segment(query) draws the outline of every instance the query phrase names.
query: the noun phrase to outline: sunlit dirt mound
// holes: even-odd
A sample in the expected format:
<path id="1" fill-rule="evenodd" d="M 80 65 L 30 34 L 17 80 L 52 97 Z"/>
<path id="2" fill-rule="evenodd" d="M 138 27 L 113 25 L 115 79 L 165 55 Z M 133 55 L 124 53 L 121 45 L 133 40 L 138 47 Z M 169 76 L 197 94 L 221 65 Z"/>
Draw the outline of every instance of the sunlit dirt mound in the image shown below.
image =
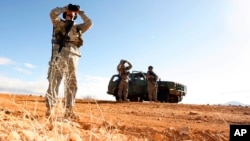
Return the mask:
<path id="1" fill-rule="evenodd" d="M 59 98 L 54 115 L 51 117 L 45 117 L 45 108 L 44 96 L 39 96 L 8 94 L 0 94 L 0 140 L 34 140 L 45 141 L 49 140 L 54 141 L 66 141 L 70 140 L 75 141 L 87 140 L 96 141 L 110 140 L 115 141 L 125 141 L 129 140 L 134 141 L 156 141 L 160 140 L 169 141 L 228 141 L 229 139 L 229 128 L 230 124 L 250 124 L 250 111 L 248 106 L 233 106 L 211 105 L 198 105 L 184 104 L 136 102 L 124 103 L 119 103 L 112 101 L 100 101 L 77 99 L 75 111 L 80 116 L 80 120 L 74 120 L 64 119 L 63 115 L 64 111 L 63 100 Z"/>

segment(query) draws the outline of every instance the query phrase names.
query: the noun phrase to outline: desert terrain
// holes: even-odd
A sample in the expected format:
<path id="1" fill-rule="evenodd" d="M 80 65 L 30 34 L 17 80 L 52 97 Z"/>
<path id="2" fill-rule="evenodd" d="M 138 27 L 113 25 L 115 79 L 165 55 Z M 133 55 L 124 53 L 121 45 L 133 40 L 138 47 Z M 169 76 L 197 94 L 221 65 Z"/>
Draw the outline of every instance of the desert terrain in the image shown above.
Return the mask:
<path id="1" fill-rule="evenodd" d="M 86 99 L 77 99 L 75 110 L 81 119 L 77 120 L 63 119 L 64 106 L 63 108 L 63 99 L 58 99 L 58 102 L 55 113 L 52 117 L 46 117 L 45 114 L 46 107 L 45 106 L 44 96 L 7 94 L 0 94 L 0 141 L 10 140 L 25 141 L 29 140 L 36 141 L 86 141 L 172 141 L 229 141 L 229 128 L 230 124 L 250 124 L 250 110 L 248 106 L 201 105 L 183 104 L 138 102 L 120 103 L 113 101 L 106 101 Z"/>

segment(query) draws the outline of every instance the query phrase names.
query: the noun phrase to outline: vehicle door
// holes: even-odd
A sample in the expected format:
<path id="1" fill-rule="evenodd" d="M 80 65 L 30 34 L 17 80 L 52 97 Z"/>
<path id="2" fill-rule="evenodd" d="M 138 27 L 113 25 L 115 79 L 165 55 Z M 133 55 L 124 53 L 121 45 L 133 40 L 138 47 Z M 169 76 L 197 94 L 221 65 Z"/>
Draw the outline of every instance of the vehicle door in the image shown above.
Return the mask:
<path id="1" fill-rule="evenodd" d="M 134 74 L 132 78 L 131 77 L 130 90 L 129 89 L 130 93 L 133 93 L 133 95 L 140 95 L 145 93 L 146 91 L 147 93 L 147 84 L 146 77 L 141 73 L 136 73 L 138 74 Z"/>

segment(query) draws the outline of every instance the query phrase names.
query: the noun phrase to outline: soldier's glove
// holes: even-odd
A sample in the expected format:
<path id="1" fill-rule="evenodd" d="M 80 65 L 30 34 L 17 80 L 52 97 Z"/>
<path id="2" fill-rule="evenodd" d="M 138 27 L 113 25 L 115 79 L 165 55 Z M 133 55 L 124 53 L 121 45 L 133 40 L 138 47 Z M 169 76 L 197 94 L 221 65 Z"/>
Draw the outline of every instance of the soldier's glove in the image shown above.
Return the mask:
<path id="1" fill-rule="evenodd" d="M 77 13 L 81 13 L 83 14 L 86 13 L 82 10 L 81 10 Z"/>

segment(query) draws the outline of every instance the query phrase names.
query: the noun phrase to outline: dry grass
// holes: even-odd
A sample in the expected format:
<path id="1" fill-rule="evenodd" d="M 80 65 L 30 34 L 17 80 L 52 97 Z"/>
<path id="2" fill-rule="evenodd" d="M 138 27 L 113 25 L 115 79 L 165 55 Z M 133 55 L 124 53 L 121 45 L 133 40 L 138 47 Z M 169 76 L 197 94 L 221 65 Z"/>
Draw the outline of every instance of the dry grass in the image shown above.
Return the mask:
<path id="1" fill-rule="evenodd" d="M 51 117 L 47 118 L 45 116 L 45 108 L 44 97 L 24 96 L 9 95 L 5 96 L 0 95 L 1 100 L 0 103 L 0 140 L 33 141 L 86 141 L 125 141 L 129 140 L 134 141 L 151 141 L 155 140 L 178 141 L 229 141 L 229 125 L 233 123 L 242 124 L 249 124 L 250 120 L 249 107 L 217 106 L 192 105 L 178 104 L 156 103 L 121 103 L 97 101 L 92 99 L 90 100 L 78 100 L 76 104 L 76 111 L 81 118 L 78 120 L 68 120 L 63 118 L 65 109 L 62 99 L 58 99 L 57 105 L 55 109 L 55 113 Z"/>
<path id="2" fill-rule="evenodd" d="M 30 112 L 29 109 L 26 109 L 22 107 L 24 105 L 20 105 L 11 101 L 10 100 L 10 105 L 15 106 L 18 111 L 12 111 L 4 109 L 1 110 L 0 115 L 0 139 L 3 140 L 58 140 L 68 140 L 73 137 L 79 140 L 80 136 L 78 135 L 79 131 L 77 130 L 77 126 L 71 121 L 64 121 L 60 118 L 62 114 L 58 111 L 63 111 L 62 107 L 57 106 L 57 112 L 53 119 L 41 118 L 36 117 L 38 116 L 34 116 L 37 112 L 37 104 L 34 105 L 34 111 Z M 26 106 L 23 107 L 27 107 L 27 104 Z"/>
<path id="3" fill-rule="evenodd" d="M 118 133 L 116 129 L 107 121 L 105 119 L 100 108 L 99 109 L 101 116 L 97 117 L 93 115 L 83 115 L 90 118 L 89 123 L 84 122 L 65 119 L 63 117 L 65 109 L 62 99 L 59 99 L 56 105 L 54 114 L 49 117 L 43 117 L 39 116 L 38 108 L 38 101 L 34 102 L 33 101 L 34 105 L 30 105 L 28 101 L 24 101 L 24 104 L 17 104 L 15 101 L 15 96 L 10 95 L 10 100 L 4 102 L 4 105 L 9 105 L 13 109 L 19 109 L 16 111 L 12 110 L 8 110 L 8 108 L 2 108 L 0 112 L 0 140 L 13 141 L 28 141 L 32 140 L 37 141 L 78 141 L 87 140 L 91 141 L 112 140 L 127 140 L 126 136 Z M 97 127 L 93 120 L 98 121 L 99 125 Z M 95 104 L 99 107 L 97 103 Z"/>

